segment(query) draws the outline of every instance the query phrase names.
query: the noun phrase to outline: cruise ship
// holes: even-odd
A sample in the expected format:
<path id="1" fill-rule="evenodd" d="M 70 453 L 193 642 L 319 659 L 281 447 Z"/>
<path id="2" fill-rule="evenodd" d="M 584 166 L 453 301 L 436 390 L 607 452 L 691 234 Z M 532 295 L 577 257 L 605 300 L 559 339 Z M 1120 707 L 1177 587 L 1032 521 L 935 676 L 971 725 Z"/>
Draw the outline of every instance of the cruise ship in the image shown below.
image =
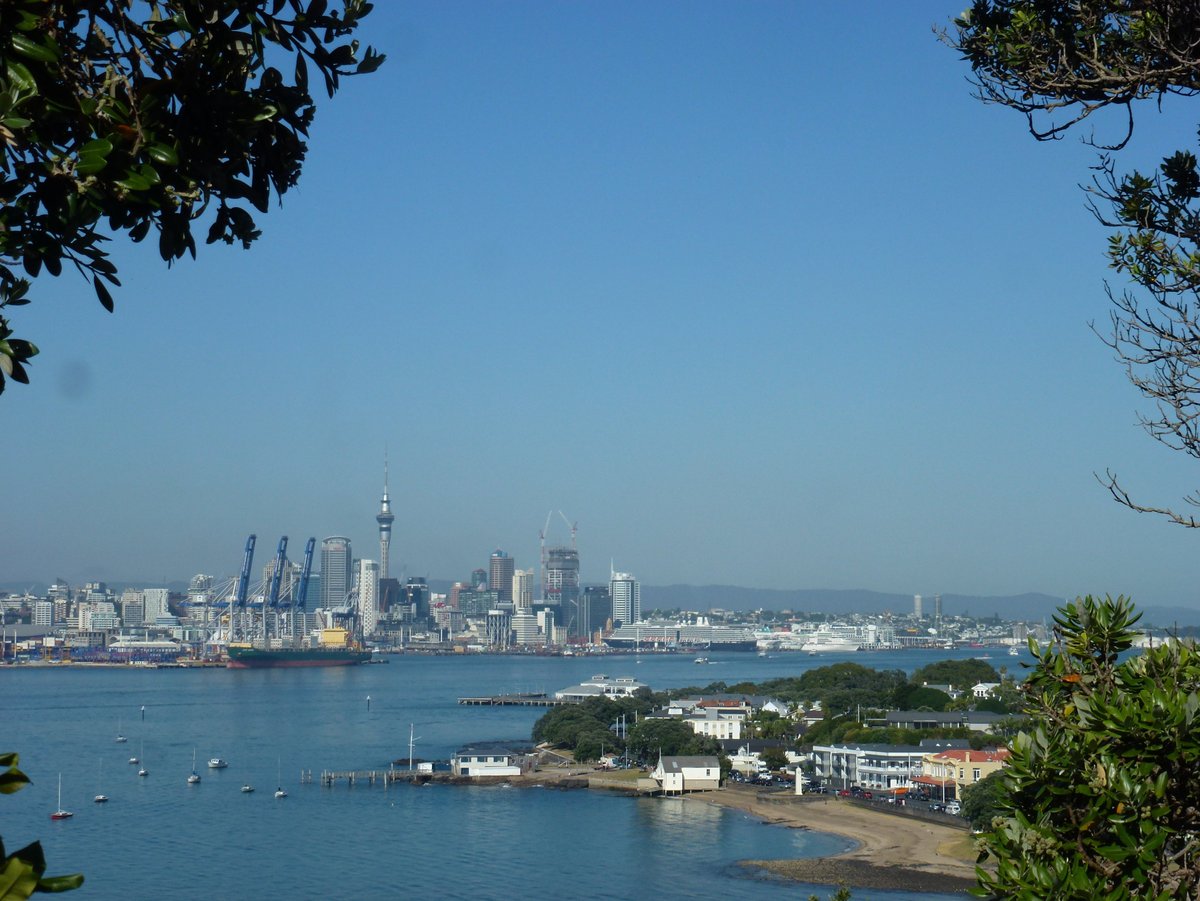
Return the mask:
<path id="1" fill-rule="evenodd" d="M 608 647 L 626 649 L 661 650 L 692 652 L 700 650 L 713 651 L 755 651 L 757 647 L 757 637 L 753 630 L 712 625 L 703 616 L 695 622 L 647 621 L 621 626 L 604 640 Z"/>

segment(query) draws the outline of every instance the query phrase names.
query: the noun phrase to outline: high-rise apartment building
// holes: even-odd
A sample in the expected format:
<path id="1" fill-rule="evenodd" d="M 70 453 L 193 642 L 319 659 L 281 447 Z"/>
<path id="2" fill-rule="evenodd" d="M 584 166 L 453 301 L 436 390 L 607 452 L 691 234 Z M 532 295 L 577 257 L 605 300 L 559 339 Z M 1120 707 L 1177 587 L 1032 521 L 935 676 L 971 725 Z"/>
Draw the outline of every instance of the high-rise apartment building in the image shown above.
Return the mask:
<path id="1" fill-rule="evenodd" d="M 493 591 L 497 592 L 500 604 L 513 604 L 513 582 L 515 562 L 508 554 L 498 548 L 491 556 L 490 561 L 488 588 Z"/>
<path id="2" fill-rule="evenodd" d="M 532 587 L 533 573 L 526 570 L 514 570 L 512 584 L 512 600 L 517 611 L 528 613 L 532 608 Z"/>
<path id="3" fill-rule="evenodd" d="M 919 593 L 913 596 L 913 606 L 914 610 L 913 615 L 916 620 L 920 620 L 923 618 L 922 601 L 922 597 Z"/>
<path id="4" fill-rule="evenodd" d="M 640 585 L 633 575 L 626 573 L 620 573 L 613 571 L 610 577 L 609 591 L 612 603 L 612 616 L 615 624 L 627 625 L 641 620 Z"/>
<path id="5" fill-rule="evenodd" d="M 379 616 L 378 596 L 379 574 L 379 565 L 374 560 L 359 560 L 356 580 L 358 599 L 358 611 L 364 637 L 370 637 L 375 633 L 378 626 Z"/>
<path id="6" fill-rule="evenodd" d="M 323 540 L 321 546 L 321 571 L 320 590 L 321 607 L 329 609 L 345 605 L 349 594 L 353 587 L 351 543 L 349 539 L 341 536 L 331 536 Z"/>
<path id="7" fill-rule="evenodd" d="M 165 588 L 146 588 L 142 592 L 144 600 L 144 622 L 153 625 L 158 618 L 170 615 L 168 600 L 170 592 Z"/>

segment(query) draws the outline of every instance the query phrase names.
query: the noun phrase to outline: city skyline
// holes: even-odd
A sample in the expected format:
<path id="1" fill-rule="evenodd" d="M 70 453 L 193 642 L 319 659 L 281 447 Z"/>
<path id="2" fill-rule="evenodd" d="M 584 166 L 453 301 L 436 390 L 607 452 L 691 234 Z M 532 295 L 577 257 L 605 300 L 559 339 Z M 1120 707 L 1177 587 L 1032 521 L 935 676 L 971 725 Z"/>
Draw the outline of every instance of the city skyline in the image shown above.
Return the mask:
<path id="1" fill-rule="evenodd" d="M 39 278 L 14 324 L 39 341 L 30 386 L 11 385 L 0 400 L 13 437 L 4 465 L 6 528 L 0 543 L 0 582 L 185 580 L 195 572 L 235 573 L 245 535 L 345 536 L 363 559 L 379 555 L 380 458 L 390 461 L 390 575 L 463 578 L 499 546 L 534 571 L 547 509 L 577 521 L 582 583 L 603 584 L 611 558 L 645 585 L 726 584 L 787 590 L 803 586 L 986 596 L 1128 594 L 1140 605 L 1200 606 L 1199 535 L 1117 506 L 1092 475 L 1110 468 L 1146 503 L 1174 504 L 1200 481 L 1189 460 L 1154 443 L 1136 425 L 1142 402 L 1087 324 L 1107 320 L 1104 280 L 1126 287 L 1104 264 L 1105 233 L 1083 205 L 1094 150 L 1073 139 L 1037 145 L 1016 115 L 972 99 L 964 63 L 931 32 L 961 10 L 938 2 L 870 5 L 867 16 L 833 4 L 527 4 L 518 9 L 422 2 L 376 5 L 361 37 L 390 56 L 374 76 L 349 80 L 333 103 L 321 99 L 299 188 L 260 222 L 264 236 L 249 253 L 215 245 L 167 270 L 150 247 L 111 242 L 123 281 L 110 316 L 74 274 Z M 1143 112 L 1120 167 L 1148 166 L 1195 134 L 1175 97 Z M 552 544 L 570 546 L 568 526 L 554 513 Z"/>

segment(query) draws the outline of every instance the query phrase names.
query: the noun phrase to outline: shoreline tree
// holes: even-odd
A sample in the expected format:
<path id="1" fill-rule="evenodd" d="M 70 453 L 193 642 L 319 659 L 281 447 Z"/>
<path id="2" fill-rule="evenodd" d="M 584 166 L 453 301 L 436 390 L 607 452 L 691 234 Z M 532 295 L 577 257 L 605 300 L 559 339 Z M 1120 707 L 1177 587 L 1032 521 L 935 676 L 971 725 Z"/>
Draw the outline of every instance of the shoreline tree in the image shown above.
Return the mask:
<path id="1" fill-rule="evenodd" d="M 1108 329 L 1093 328 L 1114 353 L 1133 385 L 1150 403 L 1151 411 L 1139 415 L 1144 430 L 1165 445 L 1200 460 L 1200 170 L 1194 150 L 1181 148 L 1164 157 L 1156 172 L 1117 172 L 1117 155 L 1133 136 L 1135 107 L 1148 101 L 1159 107 L 1171 97 L 1191 97 L 1200 93 L 1200 6 L 1189 0 L 977 0 L 940 36 L 970 64 L 977 98 L 1019 111 L 1036 140 L 1055 140 L 1101 111 L 1116 110 L 1122 124 L 1107 142 L 1085 137 L 1100 153 L 1088 191 L 1087 206 L 1109 232 L 1107 253 L 1111 269 L 1128 277 L 1135 289 L 1120 290 L 1104 285 L 1111 306 Z M 1200 507 L 1200 490 L 1183 495 L 1183 506 L 1148 505 L 1135 500 L 1111 469 L 1096 477 L 1116 501 L 1136 511 L 1152 513 L 1189 528 L 1200 527 L 1200 515 L 1187 509 Z"/>
<path id="2" fill-rule="evenodd" d="M 1129 656 L 1139 615 L 1127 598 L 1096 600 L 1089 596 L 1064 607 L 1055 617 L 1054 641 L 1036 652 L 1038 660 L 1026 683 L 1026 709 L 1035 725 L 1013 739 L 1009 763 L 1002 772 L 1002 789 L 986 800 L 999 811 L 982 839 L 981 863 L 990 855 L 998 860 L 995 873 L 979 868 L 980 894 L 995 898 L 1113 899 L 1193 898 L 1200 881 L 1200 654 L 1192 642 L 1170 641 Z"/>
<path id="3" fill-rule="evenodd" d="M 331 99 L 345 76 L 375 71 L 385 58 L 352 37 L 373 6 L 365 0 L 153 0 L 137 4 L 107 0 L 6 0 L 0 7 L 0 312 L 0 393 L 8 379 L 27 384 L 29 360 L 39 352 L 33 342 L 15 337 L 8 310 L 29 303 L 30 279 L 62 273 L 65 264 L 90 279 L 98 300 L 111 313 L 114 303 L 110 287 L 121 284 L 104 244 L 119 233 L 139 243 L 155 232 L 159 256 L 169 264 L 197 250 L 193 227 L 205 229 L 205 241 L 250 246 L 260 235 L 253 213 L 263 213 L 297 183 L 307 153 L 306 139 L 316 107 L 309 90 L 310 71 Z"/>

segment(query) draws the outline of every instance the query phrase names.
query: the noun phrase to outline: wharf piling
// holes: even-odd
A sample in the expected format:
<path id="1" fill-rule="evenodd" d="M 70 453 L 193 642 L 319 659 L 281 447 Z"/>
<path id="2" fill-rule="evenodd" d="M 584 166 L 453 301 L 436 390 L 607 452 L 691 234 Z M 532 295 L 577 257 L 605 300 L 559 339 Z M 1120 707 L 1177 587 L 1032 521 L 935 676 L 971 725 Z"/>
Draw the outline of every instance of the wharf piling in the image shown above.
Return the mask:
<path id="1" fill-rule="evenodd" d="M 351 787 L 359 785 L 393 784 L 429 780 L 431 774 L 408 770 L 385 769 L 383 770 L 337 771 L 322 770 L 320 777 L 320 785 L 327 787 L 332 787 L 340 783 L 344 783 Z"/>
<path id="2" fill-rule="evenodd" d="M 519 706 L 542 707 L 554 707 L 567 705 L 575 703 L 574 701 L 552 697 L 544 693 L 521 693 L 515 694 L 480 697 L 458 697 L 458 705 L 483 706 Z"/>

